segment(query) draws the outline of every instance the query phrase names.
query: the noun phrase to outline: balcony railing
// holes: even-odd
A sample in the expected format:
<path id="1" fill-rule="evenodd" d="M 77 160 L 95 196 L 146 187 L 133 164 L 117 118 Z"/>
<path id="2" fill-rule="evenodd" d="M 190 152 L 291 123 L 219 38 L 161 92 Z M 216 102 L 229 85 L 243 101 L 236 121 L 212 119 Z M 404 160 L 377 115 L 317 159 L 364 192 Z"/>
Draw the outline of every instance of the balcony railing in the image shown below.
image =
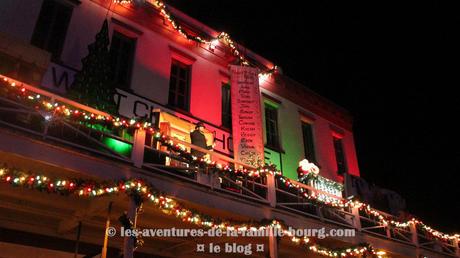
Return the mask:
<path id="1" fill-rule="evenodd" d="M 115 128 L 107 129 L 94 124 L 82 122 L 75 123 L 49 113 L 40 111 L 16 100 L 11 96 L 0 94 L 0 125 L 26 134 L 35 138 L 102 157 L 132 165 L 145 170 L 208 187 L 214 191 L 230 194 L 248 200 L 264 204 L 342 227 L 355 229 L 361 232 L 372 235 L 451 256 L 460 257 L 459 243 L 453 240 L 440 241 L 425 234 L 413 224 L 405 228 L 396 227 L 391 224 L 384 224 L 374 216 L 368 214 L 356 207 L 332 207 L 310 200 L 303 195 L 305 191 L 318 195 L 324 195 L 344 203 L 344 199 L 316 189 L 310 186 L 276 175 L 268 173 L 264 176 L 256 177 L 225 176 L 214 173 L 206 168 L 192 164 L 186 159 L 161 145 L 145 130 L 134 130 Z M 108 116 L 107 114 L 54 94 L 8 78 L 0 75 L 0 79 L 4 79 L 39 95 L 43 99 L 53 103 L 57 102 L 99 115 Z M 213 160 L 217 159 L 234 167 L 243 166 L 249 169 L 255 169 L 224 155 L 210 151 L 177 139 L 171 139 L 175 144 L 179 144 L 208 154 Z M 386 218 L 398 220 L 391 215 L 381 212 Z M 290 187 L 285 184 L 286 180 L 297 187 Z"/>

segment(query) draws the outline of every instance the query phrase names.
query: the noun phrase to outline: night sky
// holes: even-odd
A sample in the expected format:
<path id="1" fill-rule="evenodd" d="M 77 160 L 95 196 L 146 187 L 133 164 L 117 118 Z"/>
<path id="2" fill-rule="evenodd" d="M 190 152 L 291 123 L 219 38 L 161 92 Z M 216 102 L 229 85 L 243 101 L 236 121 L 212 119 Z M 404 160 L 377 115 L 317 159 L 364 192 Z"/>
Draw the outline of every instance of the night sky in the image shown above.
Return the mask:
<path id="1" fill-rule="evenodd" d="M 389 11 L 383 6 L 368 6 L 358 1 L 302 1 L 303 6 L 299 6 L 299 1 L 279 1 L 275 4 L 268 1 L 249 1 L 171 0 L 167 2 L 218 31 L 226 31 L 239 43 L 281 66 L 284 73 L 349 110 L 354 115 L 354 130 L 359 162 L 362 176 L 371 183 L 397 191 L 406 199 L 409 212 L 436 228 L 447 232 L 460 232 L 460 225 L 458 221 L 460 169 L 460 127 L 456 123 L 460 102 L 454 89 L 459 85 L 460 42 L 459 37 L 460 20 L 459 7 L 435 2 L 419 2 L 415 5 L 405 6 L 401 4 Z"/>

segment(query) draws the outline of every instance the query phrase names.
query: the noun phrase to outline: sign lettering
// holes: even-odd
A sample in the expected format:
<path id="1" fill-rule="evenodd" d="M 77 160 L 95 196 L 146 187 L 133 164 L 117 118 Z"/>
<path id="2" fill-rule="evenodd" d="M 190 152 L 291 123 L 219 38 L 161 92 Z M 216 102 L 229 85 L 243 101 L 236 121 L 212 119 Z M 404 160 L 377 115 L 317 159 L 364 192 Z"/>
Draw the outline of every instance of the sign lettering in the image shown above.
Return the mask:
<path id="1" fill-rule="evenodd" d="M 231 75 L 231 89 L 232 111 L 233 139 L 235 151 L 235 159 L 243 163 L 254 166 L 262 165 L 264 161 L 264 151 L 261 106 L 258 79 L 258 72 L 255 68 L 230 65 Z"/>

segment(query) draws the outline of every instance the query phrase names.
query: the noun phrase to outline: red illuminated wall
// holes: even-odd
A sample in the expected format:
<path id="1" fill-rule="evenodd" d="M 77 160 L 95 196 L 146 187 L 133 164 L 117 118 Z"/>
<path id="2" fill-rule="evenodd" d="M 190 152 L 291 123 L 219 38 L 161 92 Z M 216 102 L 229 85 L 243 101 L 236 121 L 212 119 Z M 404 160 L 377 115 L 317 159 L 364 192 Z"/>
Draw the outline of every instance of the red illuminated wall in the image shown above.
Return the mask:
<path id="1" fill-rule="evenodd" d="M 154 7 L 140 7 L 111 5 L 111 12 L 106 12 L 111 0 L 87 0 L 75 5 L 61 58 L 64 65 L 71 68 L 80 69 L 82 57 L 87 55 L 87 45 L 92 42 L 104 19 L 109 18 L 110 34 L 115 30 L 137 39 L 136 50 L 131 83 L 131 93 L 161 105 L 167 105 L 171 60 L 175 58 L 192 66 L 190 101 L 190 112 L 181 112 L 186 116 L 202 120 L 219 128 L 221 124 L 221 83 L 229 81 L 228 65 L 236 60 L 225 45 L 219 44 L 214 50 L 183 38 L 167 23 Z M 284 152 L 280 154 L 285 174 L 294 177 L 296 164 L 303 156 L 303 148 L 300 127 L 300 111 L 311 114 L 316 119 L 313 125 L 314 131 L 316 155 L 322 168 L 322 174 L 329 178 L 340 180 L 335 173 L 336 169 L 330 125 L 341 128 L 344 132 L 344 147 L 349 172 L 359 176 L 359 171 L 352 132 L 352 119 L 349 113 L 289 78 L 276 74 L 269 83 L 261 84 L 261 90 L 280 101 L 279 114 L 279 124 Z M 27 20 L 19 16 L 9 18 L 14 19 L 15 29 L 9 28 L 4 24 L 0 24 L 0 31 L 5 31 L 27 41 L 32 37 L 33 29 L 39 13 L 39 1 L 25 0 L 32 8 L 27 8 L 27 4 L 11 6 L 11 13 L 27 13 Z M 208 34 L 215 37 L 219 34 L 205 25 L 173 9 L 175 15 L 184 22 L 183 27 L 199 34 Z M 274 67 L 271 62 L 246 49 L 247 56 L 267 68 Z M 42 85 L 53 85 L 52 77 L 47 76 Z M 61 65 L 53 63 L 53 68 Z"/>

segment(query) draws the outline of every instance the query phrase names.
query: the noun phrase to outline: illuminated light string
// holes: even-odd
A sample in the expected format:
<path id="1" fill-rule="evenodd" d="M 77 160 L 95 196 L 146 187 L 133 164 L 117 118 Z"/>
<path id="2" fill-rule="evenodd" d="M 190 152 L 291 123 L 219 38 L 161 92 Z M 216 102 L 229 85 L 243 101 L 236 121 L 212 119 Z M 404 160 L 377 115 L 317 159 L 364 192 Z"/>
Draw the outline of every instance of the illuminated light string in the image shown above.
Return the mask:
<path id="1" fill-rule="evenodd" d="M 250 65 L 249 61 L 245 58 L 243 54 L 239 51 L 235 42 L 228 33 L 224 32 L 219 33 L 218 37 L 207 40 L 203 39 L 199 36 L 195 36 L 188 33 L 180 25 L 175 19 L 169 10 L 164 2 L 160 0 L 156 0 L 154 6 L 159 9 L 160 12 L 177 32 L 183 37 L 190 40 L 203 44 L 208 45 L 210 49 L 215 49 L 219 41 L 221 41 L 229 47 L 233 55 L 237 57 L 241 64 L 248 66 Z M 267 71 L 259 73 L 259 78 L 267 79 L 270 75 L 277 71 L 278 67 L 276 65 L 271 69 Z M 113 0 L 114 3 L 124 5 L 133 3 L 133 0 Z"/>
<path id="2" fill-rule="evenodd" d="M 247 169 L 234 169 L 228 166 L 205 159 L 198 159 L 185 149 L 187 148 L 175 143 L 169 136 L 163 134 L 153 127 L 147 122 L 137 121 L 133 119 L 125 119 L 117 117 L 98 115 L 61 104 L 49 102 L 43 99 L 40 94 L 30 92 L 20 85 L 17 85 L 15 81 L 11 81 L 6 77 L 0 78 L 0 84 L 4 86 L 0 94 L 10 98 L 16 101 L 20 100 L 40 111 L 48 113 L 45 117 L 50 120 L 56 117 L 62 117 L 72 122 L 84 122 L 106 126 L 111 126 L 132 129 L 142 129 L 147 130 L 154 135 L 155 139 L 180 155 L 197 165 L 216 170 L 221 173 L 230 173 L 238 176 L 257 177 L 263 176 L 268 173 L 276 175 L 288 188 L 296 188 L 307 200 L 312 201 L 336 208 L 357 207 L 367 213 L 375 217 L 384 225 L 390 224 L 398 228 L 408 228 L 412 223 L 420 227 L 420 228 L 434 237 L 445 240 L 460 240 L 460 234 L 449 235 L 436 230 L 428 226 L 421 221 L 414 218 L 405 222 L 401 222 L 390 219 L 380 212 L 372 208 L 368 205 L 357 201 L 328 198 L 321 199 L 319 194 L 314 193 L 310 193 L 299 185 L 291 182 L 288 178 L 282 176 L 280 171 L 273 165 L 266 165 L 255 170 Z"/>
<path id="3" fill-rule="evenodd" d="M 229 173 L 239 176 L 257 178 L 265 175 L 268 173 L 278 175 L 282 173 L 272 164 L 267 164 L 256 169 L 240 168 L 232 168 L 231 166 L 213 161 L 205 158 L 198 158 L 190 153 L 185 147 L 174 142 L 173 138 L 160 132 L 159 130 L 151 126 L 151 123 L 144 121 L 138 121 L 134 119 L 128 119 L 112 116 L 104 116 L 95 114 L 59 103 L 46 100 L 41 96 L 28 90 L 5 77 L 0 78 L 0 84 L 4 86 L 4 91 L 0 91 L 0 95 L 4 95 L 16 101 L 20 100 L 36 109 L 45 113 L 44 117 L 48 121 L 60 117 L 74 123 L 83 122 L 81 123 L 98 124 L 107 127 L 134 129 L 142 129 L 147 131 L 153 135 L 155 139 L 159 141 L 164 146 L 175 152 L 180 156 L 195 165 L 222 173 Z"/>
<path id="4" fill-rule="evenodd" d="M 226 230 L 246 231 L 269 230 L 275 229 L 283 232 L 293 243 L 306 245 L 310 251 L 323 255 L 331 257 L 355 257 L 367 254 L 376 257 L 383 257 L 385 251 L 375 251 L 370 244 L 363 243 L 355 246 L 342 249 L 330 249 L 317 244 L 308 237 L 297 237 L 291 234 L 298 230 L 289 231 L 287 226 L 276 220 L 265 222 L 256 223 L 252 222 L 244 223 L 235 223 L 213 218 L 211 216 L 199 213 L 183 207 L 180 203 L 164 194 L 160 193 L 141 179 L 130 179 L 99 183 L 93 181 L 81 179 L 56 179 L 45 175 L 31 174 L 16 169 L 12 169 L 5 165 L 0 167 L 0 182 L 8 184 L 16 187 L 22 187 L 50 193 L 55 193 L 63 195 L 74 195 L 80 197 L 99 197 L 114 194 L 124 193 L 128 195 L 141 197 L 143 201 L 148 201 L 164 213 L 179 218 L 184 222 L 207 228 Z"/>
<path id="5" fill-rule="evenodd" d="M 292 183 L 290 179 L 280 176 L 279 180 L 283 183 L 289 188 L 297 190 L 302 194 L 300 195 L 309 201 L 313 201 L 317 203 L 326 205 L 330 207 L 337 208 L 357 208 L 378 219 L 380 223 L 386 226 L 391 225 L 398 228 L 408 228 L 412 224 L 416 225 L 422 230 L 428 233 L 432 236 L 439 239 L 446 240 L 453 240 L 460 241 L 460 234 L 446 234 L 436 230 L 428 226 L 421 221 L 414 218 L 404 222 L 397 221 L 390 218 L 385 214 L 383 214 L 379 211 L 373 208 L 369 205 L 356 200 L 352 200 L 338 199 L 328 198 L 324 199 L 320 198 L 321 195 L 314 192 L 309 193 L 308 189 L 306 189 L 296 183 Z"/>
<path id="6" fill-rule="evenodd" d="M 265 72 L 262 72 L 258 74 L 259 78 L 259 79 L 263 81 L 268 80 L 268 79 L 272 74 L 276 73 L 279 69 L 279 67 L 275 65 L 273 68 Z"/>
<path id="7" fill-rule="evenodd" d="M 114 0 L 113 2 L 117 4 L 128 4 L 132 2 L 132 0 Z"/>

